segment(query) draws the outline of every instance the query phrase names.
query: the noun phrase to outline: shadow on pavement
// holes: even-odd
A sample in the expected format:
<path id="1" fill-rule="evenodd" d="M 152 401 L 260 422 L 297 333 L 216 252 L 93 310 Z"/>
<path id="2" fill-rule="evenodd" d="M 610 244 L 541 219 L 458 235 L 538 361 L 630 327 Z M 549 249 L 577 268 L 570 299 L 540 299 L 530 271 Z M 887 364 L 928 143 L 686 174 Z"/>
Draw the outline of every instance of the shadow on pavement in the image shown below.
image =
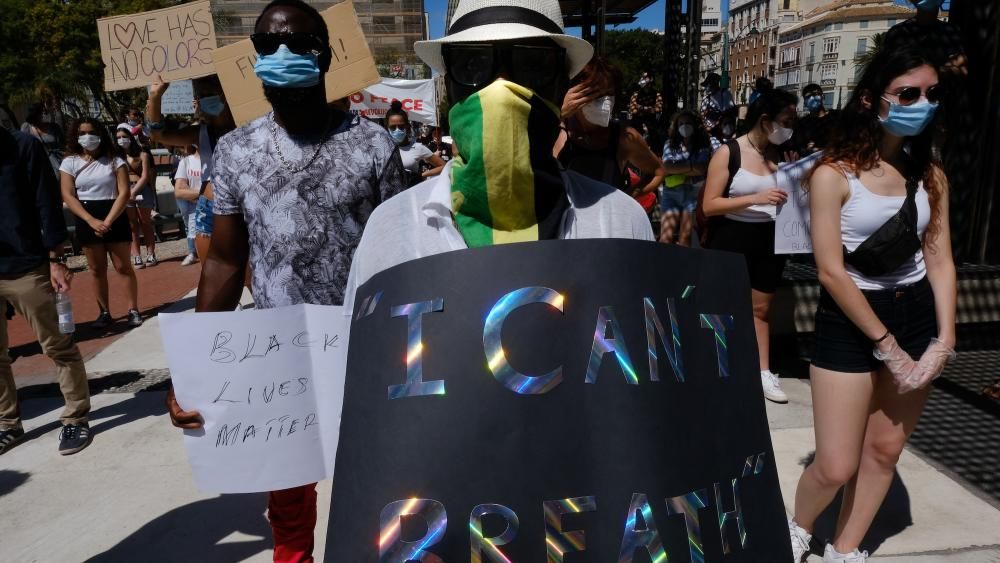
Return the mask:
<path id="1" fill-rule="evenodd" d="M 147 395 L 137 395 L 116 403 L 92 410 L 89 415 L 89 423 L 95 440 L 100 440 L 100 434 L 129 423 L 151 416 L 157 416 L 166 414 L 165 402 L 160 398 L 150 401 Z M 50 398 L 27 401 L 22 403 L 22 414 L 24 419 L 34 418 L 42 413 L 54 410 L 61 411 L 64 404 L 61 399 Z M 31 429 L 25 433 L 22 443 L 38 438 L 52 431 L 60 428 L 61 422 L 57 420 Z"/>
<path id="2" fill-rule="evenodd" d="M 900 533 L 913 524 L 909 493 L 898 472 L 895 472 L 888 492 L 859 548 L 872 554 L 888 539 Z M 841 489 L 828 507 L 820 514 L 814 526 L 814 535 L 812 547 L 813 553 L 822 555 L 825 544 L 832 542 L 843 499 L 843 489 Z M 807 466 L 813 462 L 814 453 L 811 453 L 803 462 L 803 466 Z"/>
<path id="3" fill-rule="evenodd" d="M 132 561 L 154 562 L 195 561 L 241 561 L 272 548 L 270 527 L 263 514 L 267 501 L 265 494 L 231 494 L 195 502 L 174 509 L 152 520 L 110 549 L 87 560 L 88 563 Z M 218 542 L 236 532 L 255 537 L 251 539 L 222 543 Z"/>
<path id="4" fill-rule="evenodd" d="M 0 497 L 4 496 L 26 482 L 30 478 L 30 474 L 14 470 L 0 470 Z"/>

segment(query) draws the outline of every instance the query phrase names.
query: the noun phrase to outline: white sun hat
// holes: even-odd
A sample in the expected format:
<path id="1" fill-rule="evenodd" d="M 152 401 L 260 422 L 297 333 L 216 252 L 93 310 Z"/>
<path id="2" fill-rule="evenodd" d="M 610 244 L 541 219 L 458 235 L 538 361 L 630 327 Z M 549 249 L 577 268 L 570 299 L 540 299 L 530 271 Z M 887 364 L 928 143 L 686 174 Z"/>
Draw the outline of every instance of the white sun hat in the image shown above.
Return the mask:
<path id="1" fill-rule="evenodd" d="M 565 34 L 562 16 L 558 0 L 460 0 L 449 27 L 448 34 L 439 39 L 414 42 L 414 49 L 417 55 L 436 72 L 444 75 L 445 67 L 441 45 L 452 43 L 487 42 L 529 38 L 549 38 L 566 50 L 568 77 L 574 77 L 593 57 L 594 47 L 585 40 Z"/>

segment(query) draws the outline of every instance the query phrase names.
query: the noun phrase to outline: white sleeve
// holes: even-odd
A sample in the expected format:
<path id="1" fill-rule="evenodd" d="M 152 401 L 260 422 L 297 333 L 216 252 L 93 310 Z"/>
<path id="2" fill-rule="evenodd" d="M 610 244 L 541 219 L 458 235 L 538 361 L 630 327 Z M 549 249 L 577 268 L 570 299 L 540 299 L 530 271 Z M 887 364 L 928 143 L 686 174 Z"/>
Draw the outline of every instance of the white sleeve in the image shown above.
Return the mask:
<path id="1" fill-rule="evenodd" d="M 181 179 L 187 179 L 188 165 L 189 158 L 185 157 L 180 160 L 177 169 L 174 175 L 174 180 Z"/>
<path id="2" fill-rule="evenodd" d="M 76 165 L 79 160 L 76 156 L 66 156 L 62 161 L 59 166 L 59 170 L 66 173 L 71 176 L 75 178 L 78 170 Z"/>

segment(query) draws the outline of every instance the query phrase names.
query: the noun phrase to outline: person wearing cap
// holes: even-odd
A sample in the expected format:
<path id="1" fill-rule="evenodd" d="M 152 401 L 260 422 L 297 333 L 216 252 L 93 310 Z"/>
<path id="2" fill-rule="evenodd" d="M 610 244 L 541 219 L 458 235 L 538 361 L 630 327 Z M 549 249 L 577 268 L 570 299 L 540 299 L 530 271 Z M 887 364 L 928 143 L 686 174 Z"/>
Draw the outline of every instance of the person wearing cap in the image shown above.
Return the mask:
<path id="1" fill-rule="evenodd" d="M 701 85 L 704 89 L 704 93 L 700 108 L 701 113 L 707 130 L 712 130 L 721 117 L 728 111 L 735 108 L 732 96 L 728 89 L 721 88 L 721 77 L 718 73 L 710 72 L 702 82 Z"/>
<path id="2" fill-rule="evenodd" d="M 591 44 L 564 33 L 558 0 L 460 0 L 446 37 L 416 43 L 416 55 L 444 77 L 450 108 L 449 117 L 455 152 L 442 173 L 390 199 L 372 213 L 354 258 L 344 306 L 350 311 L 356 289 L 379 272 L 406 261 L 440 253 L 497 244 L 555 239 L 610 238 L 653 240 L 652 228 L 643 209 L 633 198 L 617 189 L 571 171 L 562 171 L 552 152 L 560 127 L 559 108 L 569 82 L 593 57 Z"/>

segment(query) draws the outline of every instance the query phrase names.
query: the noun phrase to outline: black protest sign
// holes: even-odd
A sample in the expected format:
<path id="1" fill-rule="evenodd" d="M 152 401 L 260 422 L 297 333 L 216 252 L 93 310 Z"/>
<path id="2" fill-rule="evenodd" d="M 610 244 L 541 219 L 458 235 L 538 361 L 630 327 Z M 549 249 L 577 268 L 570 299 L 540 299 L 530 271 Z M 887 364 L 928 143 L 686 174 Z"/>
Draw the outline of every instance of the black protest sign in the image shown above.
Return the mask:
<path id="1" fill-rule="evenodd" d="M 585 561 L 711 561 L 774 562 L 790 560 L 790 545 L 761 391 L 746 269 L 741 256 L 623 240 L 589 240 L 504 245 L 438 255 L 406 263 L 375 276 L 357 292 L 325 559 L 336 562 Z"/>
<path id="2" fill-rule="evenodd" d="M 202 0 L 167 8 L 134 14 L 98 19 L 97 23 L 105 74 L 104 88 L 107 92 L 150 85 L 160 76 L 167 81 L 195 78 L 214 73 L 213 51 L 216 47 L 214 24 L 209 0 Z"/>

